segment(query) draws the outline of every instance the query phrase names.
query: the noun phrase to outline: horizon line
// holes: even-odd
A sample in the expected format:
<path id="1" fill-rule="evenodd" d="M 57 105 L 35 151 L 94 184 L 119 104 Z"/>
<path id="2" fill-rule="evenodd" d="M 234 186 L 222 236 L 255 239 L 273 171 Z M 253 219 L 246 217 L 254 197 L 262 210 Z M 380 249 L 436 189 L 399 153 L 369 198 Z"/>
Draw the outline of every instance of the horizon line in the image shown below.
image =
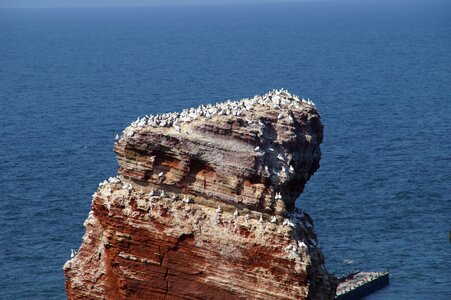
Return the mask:
<path id="1" fill-rule="evenodd" d="M 270 4 L 286 4 L 307 3 L 340 4 L 355 4 L 359 5 L 368 4 L 380 4 L 413 3 L 427 3 L 448 2 L 445 0 L 397 0 L 393 1 L 389 0 L 367 0 L 363 1 L 355 0 L 283 0 L 246 0 L 242 1 L 234 0 L 229 1 L 225 0 L 218 2 L 207 2 L 204 0 L 196 1 L 189 3 L 181 3 L 180 0 L 176 0 L 176 2 L 138 3 L 107 3 L 109 4 L 96 3 L 92 4 L 88 3 L 69 3 L 65 5 L 60 2 L 54 5 L 48 4 L 44 4 L 40 5 L 35 2 L 30 5 L 13 3 L 13 4 L 0 5 L 0 9 L 59 9 L 68 8 L 73 9 L 96 8 L 135 8 L 158 7 L 193 6 L 222 6 Z"/>
<path id="2" fill-rule="evenodd" d="M 222 1 L 213 3 L 209 2 L 201 1 L 195 1 L 190 3 L 172 2 L 142 3 L 118 3 L 106 4 L 96 3 L 92 4 L 86 3 L 80 4 L 70 3 L 65 5 L 58 3 L 54 5 L 46 4 L 42 4 L 20 5 L 15 4 L 9 5 L 0 5 L 0 9 L 30 9 L 53 8 L 57 9 L 60 8 L 134 8 L 145 7 L 188 6 L 207 6 L 230 5 L 238 5 L 261 4 L 279 4 L 309 2 L 317 2 L 314 0 L 284 0 L 280 1 L 274 0 L 248 0 L 244 1 Z M 328 0 L 323 1 L 326 2 L 332 2 L 334 1 Z"/>

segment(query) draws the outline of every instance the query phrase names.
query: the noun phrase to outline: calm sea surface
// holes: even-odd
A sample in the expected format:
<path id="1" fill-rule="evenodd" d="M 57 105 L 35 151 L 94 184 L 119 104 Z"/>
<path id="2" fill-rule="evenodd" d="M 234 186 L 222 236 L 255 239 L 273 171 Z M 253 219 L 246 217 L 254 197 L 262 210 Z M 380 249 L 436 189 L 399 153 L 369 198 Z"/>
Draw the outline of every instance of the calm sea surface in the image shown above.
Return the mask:
<path id="1" fill-rule="evenodd" d="M 79 248 L 84 230 L 82 224 L 90 209 L 91 197 L 99 182 L 116 173 L 117 163 L 112 148 L 115 135 L 140 115 L 178 110 L 203 103 L 240 98 L 282 87 L 302 96 L 314 99 L 322 116 L 325 130 L 321 168 L 311 179 L 297 203 L 314 217 L 328 269 L 338 274 L 356 270 L 390 270 L 391 285 L 369 299 L 451 299 L 451 243 L 447 240 L 451 226 L 451 5 L 423 2 L 408 5 L 300 4 L 92 9 L 62 9 L 0 10 L 0 299 L 61 299 L 65 297 L 63 265 L 70 255 L 70 248 Z"/>

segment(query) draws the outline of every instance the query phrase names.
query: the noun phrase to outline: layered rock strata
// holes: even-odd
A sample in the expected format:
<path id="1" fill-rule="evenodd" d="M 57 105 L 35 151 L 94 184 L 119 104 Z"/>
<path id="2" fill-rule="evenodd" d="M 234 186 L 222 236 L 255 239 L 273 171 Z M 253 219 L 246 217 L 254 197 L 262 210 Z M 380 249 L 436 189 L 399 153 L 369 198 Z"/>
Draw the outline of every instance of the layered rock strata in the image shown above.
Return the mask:
<path id="1" fill-rule="evenodd" d="M 79 252 L 64 265 L 68 299 L 334 299 L 337 280 L 325 270 L 323 256 L 317 244 L 312 221 L 308 215 L 295 208 L 294 203 L 312 174 L 318 169 L 321 154 L 319 146 L 323 137 L 323 127 L 313 102 L 302 99 L 283 90 L 275 90 L 264 95 L 238 101 L 229 101 L 168 114 L 138 118 L 116 140 L 114 149 L 118 156 L 119 175 L 103 182 L 93 196 L 92 209 L 85 223 L 86 231 Z"/>

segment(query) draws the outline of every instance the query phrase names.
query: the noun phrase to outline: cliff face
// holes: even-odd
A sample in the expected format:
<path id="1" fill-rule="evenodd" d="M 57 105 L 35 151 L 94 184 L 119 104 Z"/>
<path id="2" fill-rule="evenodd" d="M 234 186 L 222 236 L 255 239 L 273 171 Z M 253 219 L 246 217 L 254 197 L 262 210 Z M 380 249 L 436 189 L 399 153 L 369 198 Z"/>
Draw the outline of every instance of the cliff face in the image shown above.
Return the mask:
<path id="1" fill-rule="evenodd" d="M 132 123 L 115 142 L 114 150 L 117 154 L 120 167 L 118 176 L 101 183 L 93 196 L 92 209 L 85 223 L 86 231 L 79 253 L 64 265 L 68 299 L 308 299 L 334 299 L 337 280 L 329 275 L 323 265 L 323 256 L 317 244 L 311 217 L 294 208 L 294 203 L 312 174 L 318 169 L 323 128 L 313 103 L 301 100 L 286 91 L 273 91 L 265 95 L 234 102 L 230 101 L 175 113 L 141 118 Z"/>

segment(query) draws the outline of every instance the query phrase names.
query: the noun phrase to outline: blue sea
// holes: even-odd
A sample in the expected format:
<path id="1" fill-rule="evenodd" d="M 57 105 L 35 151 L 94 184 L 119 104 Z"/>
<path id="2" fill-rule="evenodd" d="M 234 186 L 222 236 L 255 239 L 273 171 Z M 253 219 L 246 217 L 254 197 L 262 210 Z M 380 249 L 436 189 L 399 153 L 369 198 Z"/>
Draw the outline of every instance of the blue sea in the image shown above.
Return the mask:
<path id="1" fill-rule="evenodd" d="M 138 116 L 171 111 L 227 99 L 239 99 L 282 87 L 315 101 L 325 127 L 321 167 L 308 183 L 297 204 L 313 217 L 328 269 L 338 275 L 357 270 L 390 271 L 391 281 L 388 287 L 372 295 L 367 299 L 451 299 L 451 244 L 448 237 L 451 227 L 451 4 L 445 1 L 357 2 L 319 2 L 225 5 L 161 6 L 137 8 L 0 9 L 0 299 L 65 299 L 65 287 L 62 266 L 70 256 L 70 249 L 80 247 L 84 230 L 82 224 L 90 211 L 91 197 L 99 182 L 116 173 L 118 166 L 112 149 L 114 136 Z"/>

